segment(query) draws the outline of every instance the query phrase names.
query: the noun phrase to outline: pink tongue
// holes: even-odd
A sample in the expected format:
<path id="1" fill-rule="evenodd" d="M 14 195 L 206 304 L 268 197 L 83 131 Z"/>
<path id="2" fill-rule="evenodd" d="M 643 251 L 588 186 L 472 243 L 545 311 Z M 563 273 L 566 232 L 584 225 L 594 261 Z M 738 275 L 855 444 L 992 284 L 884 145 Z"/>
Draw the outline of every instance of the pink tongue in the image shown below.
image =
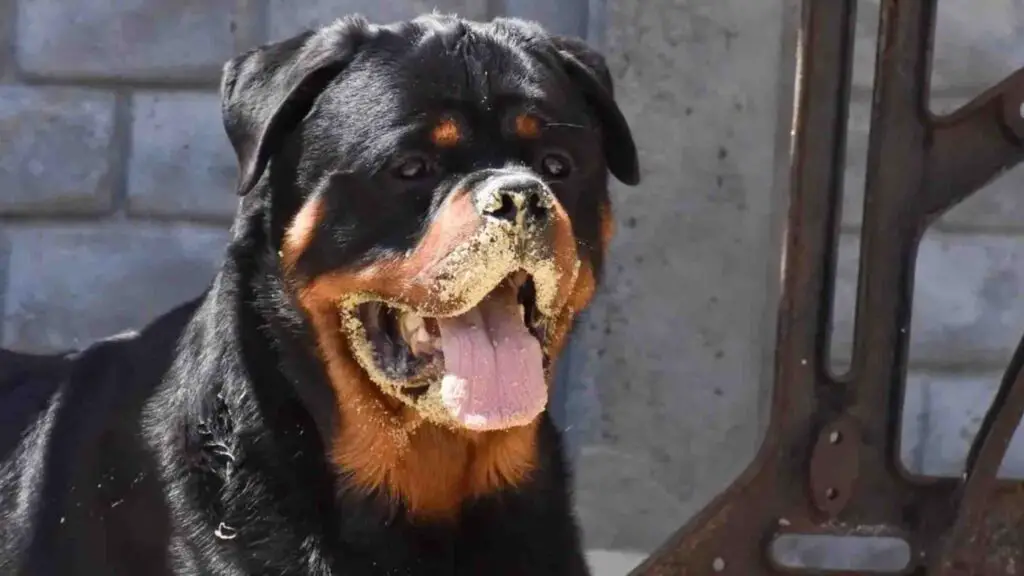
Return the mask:
<path id="1" fill-rule="evenodd" d="M 458 317 L 438 319 L 442 342 L 446 372 L 441 387 L 442 401 L 454 418 L 466 428 L 480 431 L 504 429 L 527 424 L 543 411 L 547 401 L 547 390 L 544 377 L 540 344 L 525 328 L 513 287 L 501 286 L 470 311 Z"/>

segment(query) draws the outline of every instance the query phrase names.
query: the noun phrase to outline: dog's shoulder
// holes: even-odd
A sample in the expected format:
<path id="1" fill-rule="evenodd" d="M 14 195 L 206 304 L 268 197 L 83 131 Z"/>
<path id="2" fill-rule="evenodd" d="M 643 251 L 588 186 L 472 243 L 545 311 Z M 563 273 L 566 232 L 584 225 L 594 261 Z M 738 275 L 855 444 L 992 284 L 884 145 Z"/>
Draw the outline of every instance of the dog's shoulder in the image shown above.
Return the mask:
<path id="1" fill-rule="evenodd" d="M 179 338 L 198 302 L 190 302 L 166 313 L 141 330 L 119 334 L 95 342 L 76 351 L 37 355 L 0 349 L 0 516 L 12 530 L 0 530 L 0 573 L 110 573 L 127 558 L 111 551 L 104 552 L 104 541 L 111 538 L 127 544 L 127 549 L 148 549 L 151 559 L 136 566 L 153 574 L 163 573 L 163 555 L 169 533 L 155 466 L 140 436 L 142 407 L 158 387 L 174 355 Z M 147 528 L 141 532 L 136 524 L 145 516 Z"/>
<path id="2" fill-rule="evenodd" d="M 81 425 L 84 421 L 116 418 L 119 411 L 139 409 L 147 396 L 156 388 L 174 357 L 180 336 L 199 303 L 195 300 L 179 306 L 162 315 L 141 330 L 124 332 L 94 342 L 78 350 L 47 353 L 29 353 L 0 349 L 0 448 L 25 436 L 27 428 L 38 424 L 49 410 L 56 419 L 59 406 L 70 403 L 74 406 L 73 419 Z M 0 462 L 10 455 L 5 451 L 0 451 Z M 79 436 L 77 443 L 86 440 Z"/>

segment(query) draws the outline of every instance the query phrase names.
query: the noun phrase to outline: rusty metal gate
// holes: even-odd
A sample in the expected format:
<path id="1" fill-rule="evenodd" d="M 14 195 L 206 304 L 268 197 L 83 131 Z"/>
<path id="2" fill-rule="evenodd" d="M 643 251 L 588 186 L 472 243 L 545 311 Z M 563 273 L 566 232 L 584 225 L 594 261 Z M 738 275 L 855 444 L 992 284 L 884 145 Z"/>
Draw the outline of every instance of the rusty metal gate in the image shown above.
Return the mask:
<path id="1" fill-rule="evenodd" d="M 1024 574 L 1024 483 L 997 481 L 996 474 L 1024 409 L 1024 339 L 1019 345 L 968 455 L 965 473 L 958 479 L 917 477 L 901 466 L 899 446 L 916 254 L 919 239 L 932 221 L 1024 157 L 1024 69 L 1017 72 L 948 116 L 933 116 L 928 110 L 931 53 L 937 0 L 882 0 L 871 120 L 852 363 L 848 373 L 835 376 L 827 367 L 854 33 L 856 0 L 804 0 L 801 14 L 788 221 L 786 230 L 770 424 L 758 455 L 742 476 L 633 573 L 651 576 L 721 574 L 748 576 L 789 573 L 823 573 L 782 566 L 769 557 L 770 544 L 782 535 L 893 536 L 910 544 L 909 564 L 895 573 L 950 576 Z"/>

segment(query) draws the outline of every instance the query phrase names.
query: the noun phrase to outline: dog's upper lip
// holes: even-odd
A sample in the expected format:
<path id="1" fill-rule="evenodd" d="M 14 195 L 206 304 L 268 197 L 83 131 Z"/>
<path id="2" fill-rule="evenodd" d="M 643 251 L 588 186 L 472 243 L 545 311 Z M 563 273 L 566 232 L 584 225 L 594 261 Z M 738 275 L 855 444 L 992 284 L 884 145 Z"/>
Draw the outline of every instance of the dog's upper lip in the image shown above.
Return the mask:
<path id="1" fill-rule="evenodd" d="M 413 308 L 404 310 L 391 307 L 384 302 L 374 301 L 361 304 L 358 314 L 365 328 L 379 333 L 382 329 L 382 318 L 388 318 L 383 322 L 394 322 L 393 327 L 415 357 L 427 358 L 440 351 L 442 345 L 440 323 L 451 318 L 429 316 L 421 313 Z M 531 276 L 526 272 L 521 270 L 512 274 L 492 290 L 484 299 L 488 298 L 500 290 L 511 290 L 518 301 L 518 314 L 528 329 L 535 330 L 534 334 L 539 340 L 543 340 L 544 328 L 538 323 L 543 322 L 544 317 L 534 309 L 532 295 L 524 291 Z M 479 307 L 483 301 L 476 303 L 473 308 Z"/>
<path id="2" fill-rule="evenodd" d="M 361 305 L 371 303 L 379 303 L 405 313 L 411 313 L 426 318 L 451 318 L 461 315 L 478 305 L 485 297 L 504 284 L 508 284 L 518 291 L 529 281 L 533 279 L 532 275 L 523 269 L 519 269 L 504 278 L 489 289 L 478 299 L 452 310 L 439 313 L 432 309 L 419 303 L 404 301 L 400 298 L 394 298 L 376 294 L 365 294 L 347 299 L 340 304 L 341 308 L 355 307 Z"/>

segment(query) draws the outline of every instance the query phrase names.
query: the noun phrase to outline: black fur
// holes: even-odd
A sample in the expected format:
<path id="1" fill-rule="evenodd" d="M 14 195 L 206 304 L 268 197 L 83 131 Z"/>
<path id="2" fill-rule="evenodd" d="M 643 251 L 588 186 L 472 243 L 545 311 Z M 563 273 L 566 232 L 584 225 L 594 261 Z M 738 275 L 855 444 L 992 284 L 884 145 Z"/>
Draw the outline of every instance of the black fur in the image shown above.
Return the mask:
<path id="1" fill-rule="evenodd" d="M 297 266 L 303 277 L 360 265 L 413 247 L 442 195 L 467 174 L 512 163 L 530 167 L 543 150 L 503 138 L 498 121 L 511 105 L 535 105 L 554 122 L 542 145 L 566 150 L 576 160 L 573 175 L 551 185 L 571 218 L 581 253 L 601 270 L 599 205 L 607 200 L 607 170 L 629 184 L 639 180 L 636 153 L 629 130 L 612 97 L 611 79 L 601 57 L 578 41 L 550 36 L 534 25 L 508 19 L 482 24 L 436 15 L 388 26 L 374 26 L 357 17 L 243 54 L 225 65 L 222 88 L 225 128 L 238 155 L 242 201 L 221 271 L 204 295 L 162 316 L 139 333 L 104 340 L 76 353 L 40 357 L 0 351 L 0 573 L 14 575 L 294 574 L 299 575 L 585 575 L 558 433 L 545 414 L 539 440 L 541 464 L 527 485 L 465 505 L 456 524 L 426 524 L 409 519 L 400 505 L 346 490 L 343 472 L 333 469 L 324 452 L 338 421 L 334 394 L 315 351 L 310 327 L 284 283 L 278 255 L 290 219 L 312 195 L 322 200 L 327 214 Z M 405 152 L 423 148 L 421 128 L 441 109 L 457 109 L 472 129 L 470 144 L 439 157 L 437 178 L 408 183 L 393 178 L 391 162 Z"/>

